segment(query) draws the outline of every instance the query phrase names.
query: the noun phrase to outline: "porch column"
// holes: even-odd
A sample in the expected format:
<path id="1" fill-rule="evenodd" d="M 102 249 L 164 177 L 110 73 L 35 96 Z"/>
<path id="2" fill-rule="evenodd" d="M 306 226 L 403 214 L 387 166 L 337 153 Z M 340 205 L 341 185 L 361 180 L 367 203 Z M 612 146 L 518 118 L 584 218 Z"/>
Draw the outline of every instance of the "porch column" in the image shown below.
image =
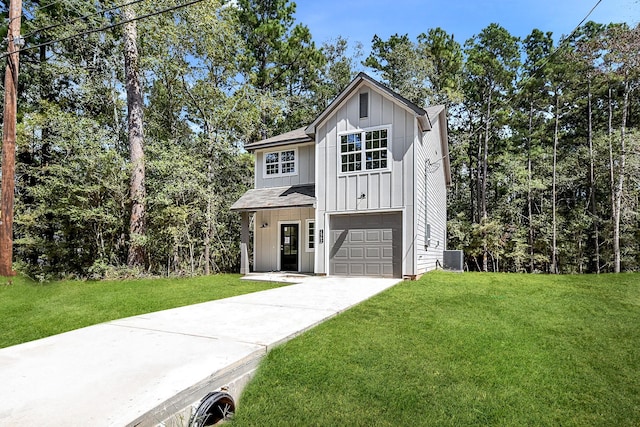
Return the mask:
<path id="1" fill-rule="evenodd" d="M 248 254 L 249 232 L 249 212 L 243 211 L 241 214 L 241 244 L 240 242 L 241 257 L 240 274 L 245 275 L 249 273 L 249 259 Z"/>

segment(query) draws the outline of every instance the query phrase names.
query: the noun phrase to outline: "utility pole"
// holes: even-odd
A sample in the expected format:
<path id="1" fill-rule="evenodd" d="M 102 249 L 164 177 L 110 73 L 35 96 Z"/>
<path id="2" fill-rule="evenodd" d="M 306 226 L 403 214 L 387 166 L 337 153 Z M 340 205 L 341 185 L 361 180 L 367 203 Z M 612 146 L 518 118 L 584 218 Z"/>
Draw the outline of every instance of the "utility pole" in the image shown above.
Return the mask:
<path id="1" fill-rule="evenodd" d="M 22 44 L 20 35 L 22 0 L 10 0 L 9 19 L 7 61 L 5 76 L 5 92 L 3 122 L 2 162 L 2 176 L 0 210 L 0 276 L 11 276 L 16 275 L 12 268 L 13 250 L 13 222 L 15 179 L 15 161 L 17 104 L 17 91 L 19 64 L 19 55 L 17 51 Z"/>

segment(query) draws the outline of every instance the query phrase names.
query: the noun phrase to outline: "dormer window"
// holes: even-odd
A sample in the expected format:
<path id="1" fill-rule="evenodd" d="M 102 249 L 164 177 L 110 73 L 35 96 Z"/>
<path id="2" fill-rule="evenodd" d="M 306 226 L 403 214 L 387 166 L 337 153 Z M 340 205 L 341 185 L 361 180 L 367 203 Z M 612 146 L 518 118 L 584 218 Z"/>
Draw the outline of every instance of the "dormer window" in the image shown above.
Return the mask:
<path id="1" fill-rule="evenodd" d="M 340 148 L 339 155 L 340 169 L 342 173 L 359 172 L 363 171 L 384 170 L 389 169 L 388 153 L 390 134 L 390 128 L 380 128 L 369 130 L 356 132 L 340 135 Z"/>
<path id="2" fill-rule="evenodd" d="M 274 177 L 286 175 L 297 175 L 297 149 L 289 149 L 291 150 L 286 150 L 264 153 L 264 177 Z"/>

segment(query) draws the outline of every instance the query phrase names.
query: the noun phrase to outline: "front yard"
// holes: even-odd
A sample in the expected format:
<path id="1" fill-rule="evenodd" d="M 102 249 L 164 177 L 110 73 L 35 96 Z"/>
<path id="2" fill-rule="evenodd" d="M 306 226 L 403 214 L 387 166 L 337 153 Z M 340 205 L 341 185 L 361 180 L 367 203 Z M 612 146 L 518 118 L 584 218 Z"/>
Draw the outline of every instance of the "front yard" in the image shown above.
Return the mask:
<path id="1" fill-rule="evenodd" d="M 280 286 L 274 283 L 241 281 L 239 275 L 215 275 L 205 277 L 158 279 L 144 279 L 113 281 L 61 281 L 45 284 L 39 284 L 24 277 L 13 277 L 10 285 L 5 277 L 0 279 L 0 348 L 6 347 L 87 326 L 125 317 L 249 293 Z"/>
<path id="2" fill-rule="evenodd" d="M 430 273 L 417 282 L 405 282 L 272 351 L 264 360 L 256 377 L 244 392 L 232 425 L 241 426 L 288 425 L 401 426 L 432 425 L 489 425 L 638 426 L 640 420 L 640 274 L 577 276 Z"/>

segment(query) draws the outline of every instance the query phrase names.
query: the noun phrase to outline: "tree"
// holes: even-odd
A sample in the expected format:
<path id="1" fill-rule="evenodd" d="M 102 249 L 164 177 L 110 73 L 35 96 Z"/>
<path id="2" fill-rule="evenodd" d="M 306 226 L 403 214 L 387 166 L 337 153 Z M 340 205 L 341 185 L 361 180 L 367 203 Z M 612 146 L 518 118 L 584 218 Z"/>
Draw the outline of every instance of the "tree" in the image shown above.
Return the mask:
<path id="1" fill-rule="evenodd" d="M 403 35 L 394 34 L 386 41 L 375 35 L 372 41 L 371 53 L 366 59 L 363 64 L 380 73 L 383 81 L 391 88 L 418 105 L 426 105 L 431 94 L 428 83 L 428 72 L 431 67 L 430 59 L 424 55 L 420 55 L 415 44 L 409 38 L 407 34 Z"/>
<path id="2" fill-rule="evenodd" d="M 321 77 L 315 91 L 314 103 L 319 110 L 326 108 L 330 103 L 356 76 L 356 68 L 357 58 L 362 57 L 362 47 L 359 43 L 355 45 L 355 51 L 351 56 L 348 52 L 349 48 L 347 40 L 339 36 L 337 39 L 331 42 L 325 42 L 322 47 L 322 52 L 325 57 L 325 64 L 321 71 Z"/>
<path id="3" fill-rule="evenodd" d="M 461 101 L 463 96 L 461 88 L 462 71 L 463 63 L 463 56 L 460 44 L 454 40 L 454 36 L 446 33 L 442 28 L 438 27 L 418 36 L 418 44 L 417 49 L 420 54 L 420 56 L 427 59 L 427 66 L 428 78 L 433 95 L 431 103 L 443 103 L 447 105 Z"/>
<path id="4" fill-rule="evenodd" d="M 534 190 L 541 187 L 540 182 L 534 180 L 534 160 L 536 151 L 540 152 L 541 140 L 543 134 L 541 120 L 543 107 L 547 104 L 548 96 L 546 88 L 548 81 L 548 59 L 552 52 L 553 46 L 552 32 L 543 33 L 535 28 L 530 35 L 524 39 L 524 48 L 526 55 L 524 66 L 525 75 L 521 84 L 521 95 L 525 104 L 527 129 L 525 135 L 527 159 L 527 204 L 529 259 L 529 272 L 534 272 L 536 267 L 535 242 L 535 233 L 536 225 L 534 221 Z"/>
<path id="5" fill-rule="evenodd" d="M 489 142 L 493 133 L 501 126 L 498 120 L 504 109 L 500 102 L 512 91 L 519 62 L 518 39 L 510 35 L 507 30 L 496 24 L 491 24 L 478 35 L 473 37 L 465 43 L 466 62 L 467 96 L 475 105 L 474 115 L 478 117 L 484 129 L 482 143 L 478 145 L 478 181 L 479 185 L 478 198 L 478 204 L 481 220 L 485 222 L 488 218 L 487 197 L 489 162 Z M 487 271 L 487 250 L 483 255 L 483 271 Z"/>
<path id="6" fill-rule="evenodd" d="M 145 259 L 144 251 L 145 225 L 145 199 L 146 195 L 145 186 L 144 141 L 143 104 L 139 72 L 139 57 L 137 43 L 136 13 L 131 5 L 125 5 L 122 10 L 123 20 L 128 21 L 123 27 L 123 37 L 126 83 L 128 120 L 128 133 L 131 168 L 130 190 L 131 206 L 131 212 L 129 224 L 129 248 L 127 261 L 128 267 L 139 267 L 144 265 Z"/>
<path id="7" fill-rule="evenodd" d="M 308 27 L 301 24 L 294 24 L 295 3 L 284 0 L 267 1 L 263 0 L 239 0 L 237 10 L 240 27 L 240 34 L 245 42 L 246 49 L 242 57 L 242 68 L 247 82 L 255 89 L 256 96 L 262 98 L 253 105 L 260 105 L 262 114 L 261 129 L 253 134 L 251 139 L 264 139 L 274 132 L 282 132 L 293 129 L 309 122 L 314 115 L 314 107 L 307 102 L 311 98 L 317 84 L 318 72 L 323 63 L 324 57 L 316 47 Z M 284 109 L 285 115 L 281 116 Z"/>
<path id="8" fill-rule="evenodd" d="M 587 120 L 588 124 L 587 137 L 589 148 L 589 185 L 591 216 L 593 228 L 594 268 L 596 273 L 600 273 L 601 266 L 600 259 L 600 234 L 597 207 L 595 160 L 594 142 L 593 119 L 593 84 L 596 73 L 596 65 L 602 46 L 602 38 L 604 27 L 591 21 L 585 24 L 578 33 L 574 51 L 581 66 L 583 72 L 587 79 Z"/>
<path id="9" fill-rule="evenodd" d="M 613 230 L 614 272 L 621 272 L 620 223 L 622 212 L 622 203 L 624 192 L 625 173 L 627 155 L 626 150 L 626 143 L 627 123 L 629 111 L 629 100 L 630 94 L 638 85 L 638 77 L 640 73 L 640 60 L 637 55 L 640 48 L 640 25 L 631 30 L 624 25 L 612 25 L 607 28 L 607 38 L 609 42 L 608 51 L 605 59 L 611 69 L 618 74 L 621 82 L 622 96 L 622 110 L 620 126 L 620 153 L 617 165 L 617 178 L 612 191 Z M 611 171 L 613 176 L 614 166 L 612 162 Z"/>

